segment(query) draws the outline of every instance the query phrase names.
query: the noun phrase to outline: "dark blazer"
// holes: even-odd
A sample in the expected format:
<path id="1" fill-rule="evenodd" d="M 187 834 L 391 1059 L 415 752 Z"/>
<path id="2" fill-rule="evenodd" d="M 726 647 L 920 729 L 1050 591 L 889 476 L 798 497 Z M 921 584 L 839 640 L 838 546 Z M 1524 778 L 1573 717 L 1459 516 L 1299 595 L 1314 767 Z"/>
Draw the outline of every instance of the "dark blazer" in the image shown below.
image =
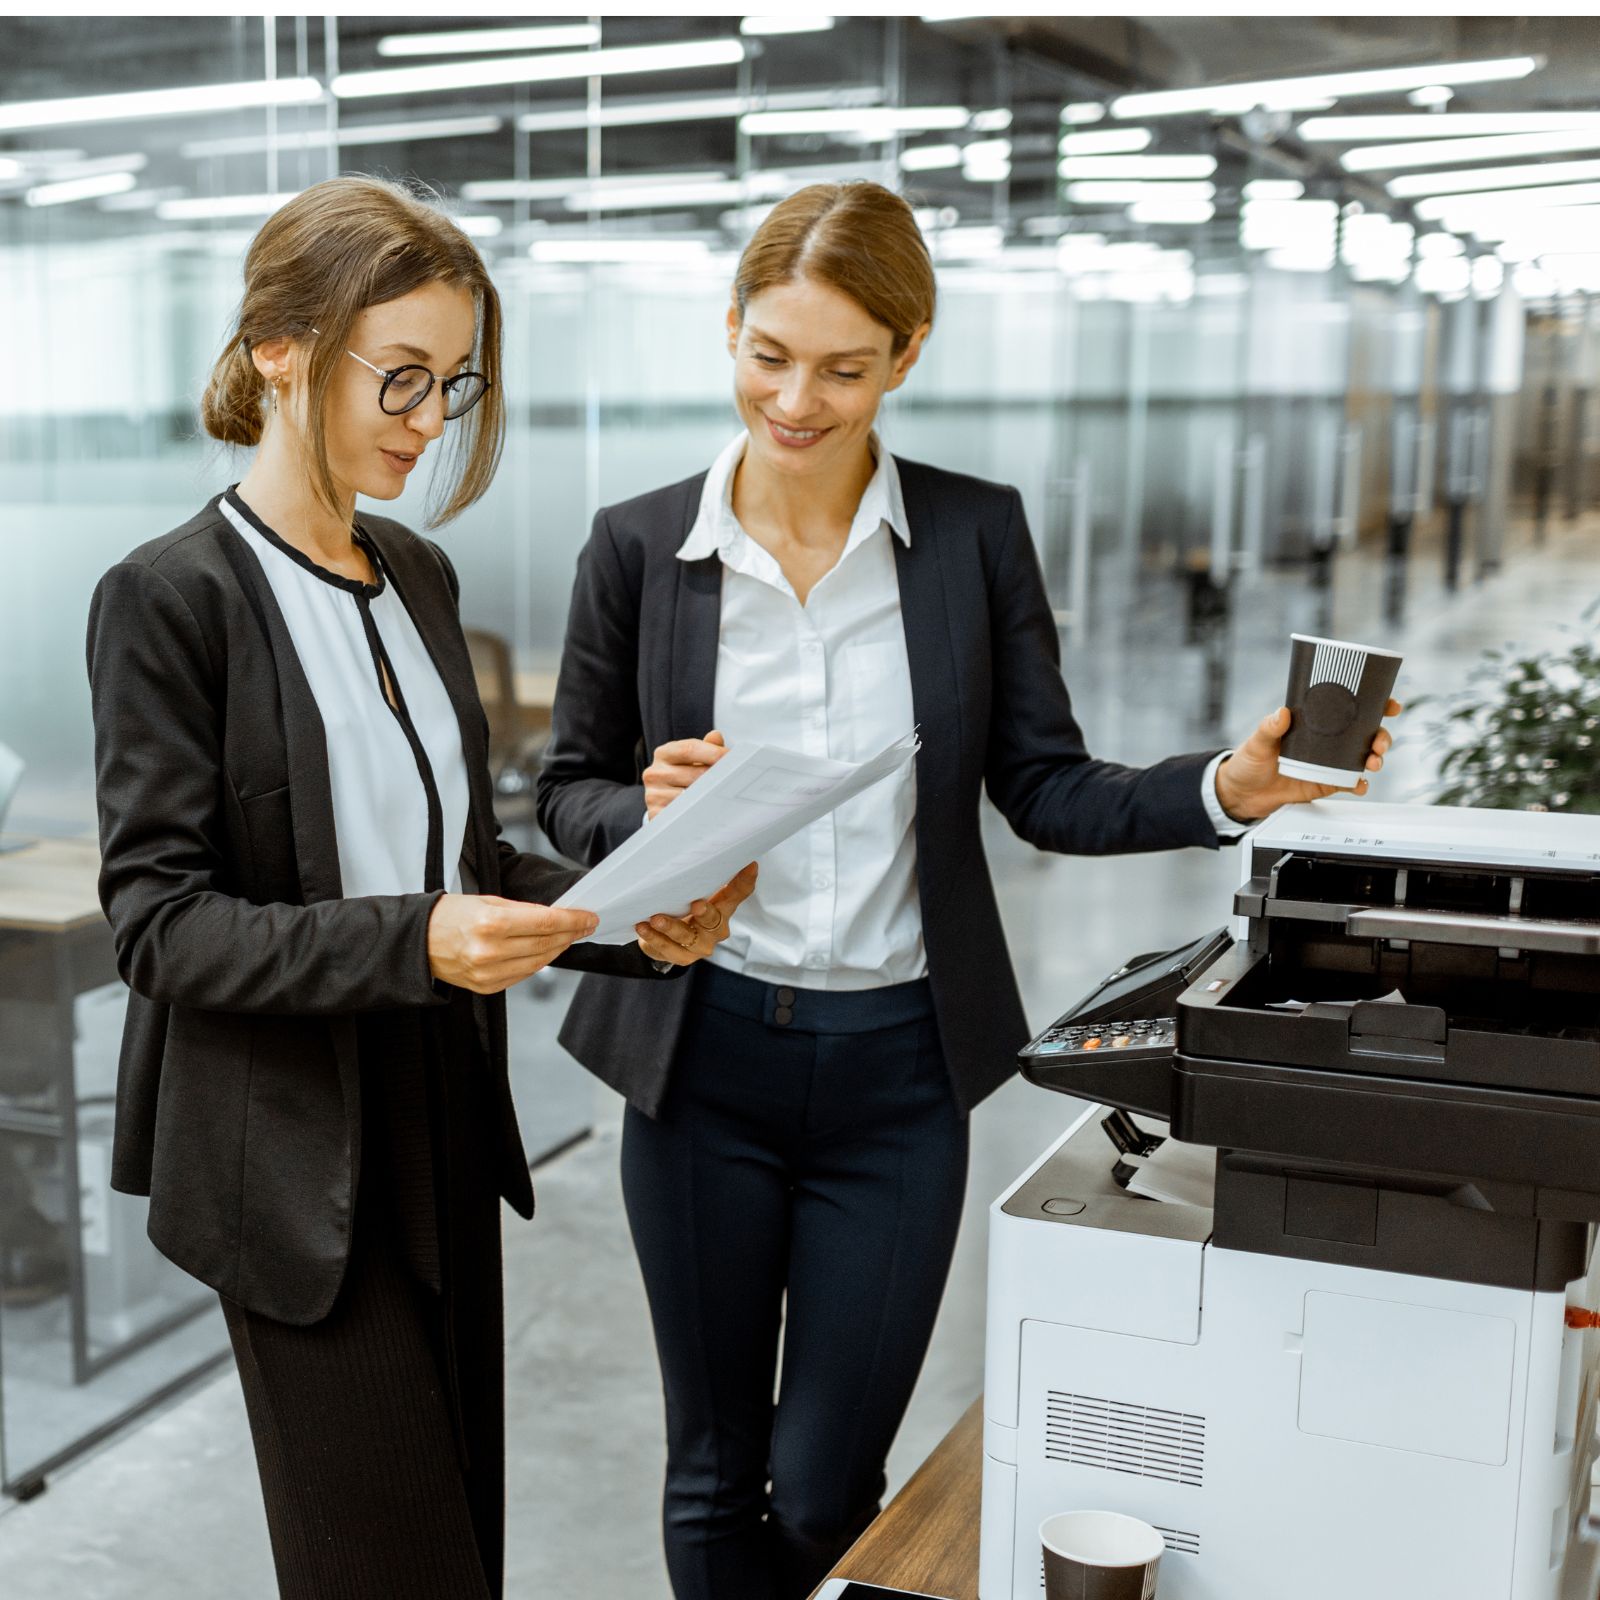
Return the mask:
<path id="1" fill-rule="evenodd" d="M 956 1098 L 964 1110 L 974 1106 L 1015 1071 L 1015 1054 L 1029 1036 L 981 840 L 979 798 L 982 786 L 1019 836 L 1041 848 L 1075 854 L 1108 854 L 1220 843 L 1200 796 L 1204 768 L 1215 752 L 1174 757 L 1140 770 L 1089 757 L 1060 672 L 1057 634 L 1019 494 L 1013 489 L 897 458 L 912 541 L 893 543 L 915 709 L 922 745 L 917 761 L 917 873 L 927 961 L 941 1039 Z M 720 559 L 680 562 L 675 555 L 697 514 L 703 474 L 600 512 L 579 562 L 538 801 L 540 823 L 558 850 L 592 865 L 640 827 L 645 810 L 641 774 L 657 745 L 712 728 L 722 582 Z M 652 1117 L 661 1106 L 692 986 L 637 991 L 602 977 L 584 977 L 569 1011 L 560 1040 L 586 1066 Z"/>
<path id="2" fill-rule="evenodd" d="M 436 893 L 342 899 L 323 723 L 264 571 L 213 501 L 182 527 L 135 550 L 100 580 L 87 626 L 102 864 L 100 888 L 120 971 L 132 990 L 120 1058 L 112 1174 L 115 1189 L 150 1196 L 149 1235 L 183 1269 L 251 1310 L 293 1324 L 326 1316 L 344 1275 L 361 1149 L 355 1014 L 374 1009 L 443 1005 L 451 991 L 432 979 L 425 944 Z M 456 576 L 442 552 L 395 521 L 360 517 L 416 625 L 457 710 L 471 798 L 464 855 L 482 893 L 548 903 L 575 881 L 571 869 L 516 851 L 498 835 L 487 763 L 487 727 L 459 620 Z M 497 995 L 474 1006 L 500 1109 L 501 1147 L 493 1152 L 502 1194 L 525 1217 L 534 1202 L 507 1081 L 505 999 Z M 640 951 L 577 946 L 562 963 L 654 977 Z"/>

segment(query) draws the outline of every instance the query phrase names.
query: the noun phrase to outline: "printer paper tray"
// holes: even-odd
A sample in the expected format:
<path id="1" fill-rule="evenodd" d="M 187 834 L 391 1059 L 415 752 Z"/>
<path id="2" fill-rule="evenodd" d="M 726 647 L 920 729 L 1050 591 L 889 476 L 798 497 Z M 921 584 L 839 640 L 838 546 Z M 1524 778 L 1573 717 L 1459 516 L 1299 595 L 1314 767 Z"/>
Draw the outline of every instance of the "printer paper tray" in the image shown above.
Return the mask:
<path id="1" fill-rule="evenodd" d="M 1174 1063 L 1172 1133 L 1181 1140 L 1232 1151 L 1256 1152 L 1281 1160 L 1404 1173 L 1429 1173 L 1462 1181 L 1528 1186 L 1541 1192 L 1532 1214 L 1600 1222 L 1600 1101 L 1578 1097 L 1210 1059 L 1193 1059 L 1180 1051 Z"/>
<path id="2" fill-rule="evenodd" d="M 1179 999 L 1179 1046 L 1186 1058 L 1257 1062 L 1372 1077 L 1590 1098 L 1600 1104 L 1600 996 L 1570 993 L 1531 994 L 1526 1015 L 1480 1016 L 1485 998 L 1504 996 L 1504 987 L 1423 976 L 1406 984 L 1406 1004 L 1386 1005 L 1379 999 L 1396 987 L 1395 979 L 1371 974 L 1303 971 L 1289 977 L 1271 972 L 1267 960 L 1235 946 Z M 1269 1002 L 1287 1000 L 1295 993 L 1311 1003 L 1302 1011 L 1273 1010 Z M 1360 1001 L 1356 1006 L 1327 1003 L 1330 996 Z"/>

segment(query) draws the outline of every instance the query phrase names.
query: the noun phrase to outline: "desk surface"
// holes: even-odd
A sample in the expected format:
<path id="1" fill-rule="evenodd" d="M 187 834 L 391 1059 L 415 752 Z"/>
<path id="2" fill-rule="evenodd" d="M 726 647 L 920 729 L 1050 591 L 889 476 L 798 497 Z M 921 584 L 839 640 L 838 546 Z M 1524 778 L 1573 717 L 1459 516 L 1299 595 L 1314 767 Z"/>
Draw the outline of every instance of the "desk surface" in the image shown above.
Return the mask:
<path id="1" fill-rule="evenodd" d="M 84 839 L 46 839 L 0 855 L 0 928 L 65 933 L 103 920 L 98 894 L 100 855 L 96 841 Z"/>
<path id="2" fill-rule="evenodd" d="M 977 1400 L 829 1575 L 918 1591 L 954 1600 L 978 1600 L 979 1549 L 983 1419 L 981 1398 Z"/>

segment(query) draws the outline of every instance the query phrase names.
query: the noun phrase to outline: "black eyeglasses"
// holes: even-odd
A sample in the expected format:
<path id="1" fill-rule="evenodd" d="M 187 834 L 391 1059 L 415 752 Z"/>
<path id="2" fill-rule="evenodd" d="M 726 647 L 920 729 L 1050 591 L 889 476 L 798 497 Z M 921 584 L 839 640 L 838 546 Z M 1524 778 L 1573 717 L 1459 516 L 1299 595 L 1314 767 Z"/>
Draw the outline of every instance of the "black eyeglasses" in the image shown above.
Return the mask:
<path id="1" fill-rule="evenodd" d="M 353 351 L 346 350 L 348 354 L 382 379 L 379 395 L 379 406 L 386 414 L 399 415 L 412 411 L 426 400 L 436 381 L 440 384 L 444 400 L 444 419 L 453 421 L 471 410 L 485 394 L 489 386 L 488 380 L 480 373 L 470 371 L 441 378 L 420 364 L 409 364 L 387 370 L 381 369 Z"/>
<path id="2" fill-rule="evenodd" d="M 385 371 L 348 348 L 346 353 L 382 379 L 379 395 L 379 406 L 388 415 L 404 415 L 424 402 L 437 381 L 440 385 L 444 399 L 444 420 L 455 420 L 470 411 L 487 391 L 490 382 L 479 372 L 464 372 L 441 378 L 420 364 L 408 364 Z M 310 331 L 320 337 L 320 331 L 313 326 Z"/>

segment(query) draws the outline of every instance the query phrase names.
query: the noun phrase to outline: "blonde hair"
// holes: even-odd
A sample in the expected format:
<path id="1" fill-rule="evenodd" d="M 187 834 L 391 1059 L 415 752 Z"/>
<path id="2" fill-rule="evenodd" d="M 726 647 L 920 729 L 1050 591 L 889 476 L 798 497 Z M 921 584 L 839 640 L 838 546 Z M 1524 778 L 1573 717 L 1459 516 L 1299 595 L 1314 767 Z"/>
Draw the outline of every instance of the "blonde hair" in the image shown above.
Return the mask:
<path id="1" fill-rule="evenodd" d="M 808 185 L 778 204 L 761 225 L 741 256 L 734 282 L 734 299 L 742 320 L 749 300 L 769 287 L 803 278 L 828 285 L 848 295 L 893 335 L 893 354 L 901 354 L 918 328 L 933 321 L 936 305 L 936 282 L 931 258 L 909 203 L 878 183 L 863 181 Z"/>
<path id="2" fill-rule="evenodd" d="M 244 292 L 235 326 L 212 370 L 200 409 L 205 432 L 230 445 L 254 446 L 264 434 L 267 383 L 250 358 L 252 345 L 273 338 L 319 335 L 308 344 L 306 426 L 312 449 L 314 489 L 331 508 L 338 502 L 324 437 L 325 403 L 332 379 L 342 362 L 353 324 L 361 312 L 436 281 L 467 289 L 475 300 L 477 319 L 475 363 L 490 385 L 475 408 L 447 431 L 449 463 L 434 479 L 429 525 L 451 520 L 483 495 L 492 481 L 503 446 L 505 419 L 501 380 L 502 317 L 499 298 L 481 256 L 466 234 L 432 205 L 398 185 L 367 177 L 340 177 L 311 186 L 273 213 L 257 234 L 246 255 Z"/>

